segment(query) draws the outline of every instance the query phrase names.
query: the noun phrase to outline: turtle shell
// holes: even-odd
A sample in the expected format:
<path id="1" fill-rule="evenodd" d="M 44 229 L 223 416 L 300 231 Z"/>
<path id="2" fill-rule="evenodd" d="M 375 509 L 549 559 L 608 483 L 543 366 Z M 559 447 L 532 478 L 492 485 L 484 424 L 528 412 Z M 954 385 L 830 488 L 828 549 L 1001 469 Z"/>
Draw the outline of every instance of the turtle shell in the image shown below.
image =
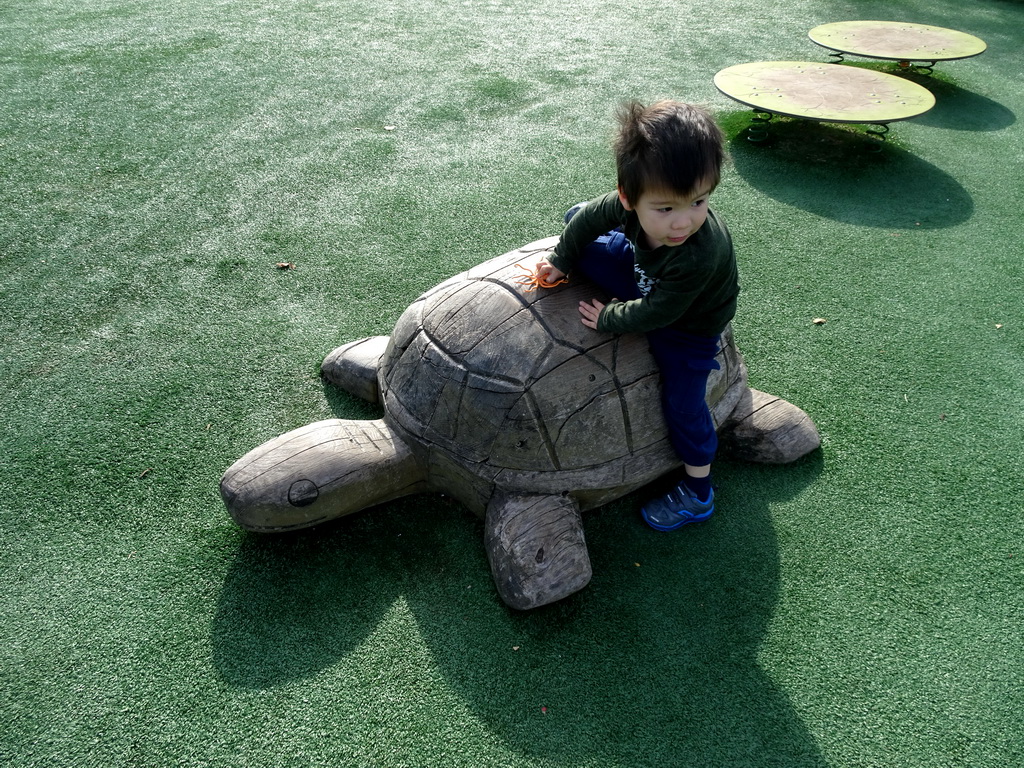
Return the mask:
<path id="1" fill-rule="evenodd" d="M 659 373 L 643 335 L 598 333 L 580 323 L 577 306 L 580 299 L 606 298 L 595 285 L 574 274 L 569 286 L 531 291 L 519 282 L 525 271 L 516 264 L 532 265 L 558 242 L 549 237 L 483 263 L 436 286 L 410 305 L 397 323 L 379 368 L 378 379 L 387 422 L 403 437 L 426 468 L 432 486 L 453 495 L 480 515 L 496 489 L 530 493 L 571 493 L 583 509 L 596 507 L 647 483 L 681 464 L 670 444 L 661 406 Z M 722 368 L 708 379 L 708 400 L 717 427 L 726 420 L 746 386 L 746 370 L 727 330 L 718 358 Z"/>

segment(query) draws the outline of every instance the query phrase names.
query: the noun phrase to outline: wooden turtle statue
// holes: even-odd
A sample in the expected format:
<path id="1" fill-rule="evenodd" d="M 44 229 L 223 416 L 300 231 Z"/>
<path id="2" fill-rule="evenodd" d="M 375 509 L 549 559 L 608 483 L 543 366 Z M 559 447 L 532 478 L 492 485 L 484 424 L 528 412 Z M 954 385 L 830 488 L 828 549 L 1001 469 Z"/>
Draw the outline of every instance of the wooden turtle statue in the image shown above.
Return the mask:
<path id="1" fill-rule="evenodd" d="M 658 370 L 643 335 L 612 335 L 588 329 L 578 319 L 577 302 L 602 295 L 594 285 L 575 275 L 570 285 L 534 291 L 521 283 L 522 274 L 553 248 L 558 238 L 547 238 L 491 260 L 443 282 L 416 300 L 399 319 L 391 337 L 372 337 L 341 346 L 325 358 L 321 370 L 325 380 L 384 407 L 383 418 L 372 420 L 327 419 L 289 432 L 249 452 L 228 468 L 219 487 L 230 516 L 244 529 L 262 532 L 287 531 L 316 525 L 408 494 L 437 490 L 454 497 L 485 520 L 485 546 L 499 594 L 514 609 L 528 609 L 555 601 L 582 589 L 592 577 L 580 513 L 616 499 L 682 466 L 669 441 L 662 413 Z M 815 426 L 803 411 L 788 402 L 748 388 L 746 367 L 727 328 L 706 395 L 723 446 L 742 458 L 773 463 L 792 462 L 821 443 Z"/>

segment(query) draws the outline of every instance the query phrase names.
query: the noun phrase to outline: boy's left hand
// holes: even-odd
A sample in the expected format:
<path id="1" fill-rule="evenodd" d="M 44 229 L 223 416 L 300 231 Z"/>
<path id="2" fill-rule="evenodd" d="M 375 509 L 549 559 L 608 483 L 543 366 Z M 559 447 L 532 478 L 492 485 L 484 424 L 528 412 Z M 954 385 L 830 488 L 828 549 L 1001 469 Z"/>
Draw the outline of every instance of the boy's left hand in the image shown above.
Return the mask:
<path id="1" fill-rule="evenodd" d="M 598 318 L 605 305 L 594 298 L 591 302 L 581 301 L 579 304 L 579 311 L 581 315 L 582 324 L 596 331 Z"/>

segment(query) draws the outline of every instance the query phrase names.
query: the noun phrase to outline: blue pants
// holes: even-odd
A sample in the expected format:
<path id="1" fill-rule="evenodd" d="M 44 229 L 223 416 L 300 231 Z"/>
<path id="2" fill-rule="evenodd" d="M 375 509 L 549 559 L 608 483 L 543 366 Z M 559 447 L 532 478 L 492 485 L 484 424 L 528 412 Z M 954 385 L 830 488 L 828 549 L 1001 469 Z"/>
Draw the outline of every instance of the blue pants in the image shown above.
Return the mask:
<path id="1" fill-rule="evenodd" d="M 702 466 L 712 463 L 718 446 L 717 435 L 705 398 L 708 377 L 711 371 L 720 367 L 715 358 L 718 348 L 719 337 L 707 337 L 689 334 L 668 328 L 660 328 L 647 333 L 650 350 L 659 367 L 662 383 L 662 403 L 672 445 L 684 463 L 694 466 Z M 602 236 L 589 245 L 576 266 L 612 297 L 625 301 L 642 297 L 634 276 L 634 253 L 625 236 L 618 230 Z"/>

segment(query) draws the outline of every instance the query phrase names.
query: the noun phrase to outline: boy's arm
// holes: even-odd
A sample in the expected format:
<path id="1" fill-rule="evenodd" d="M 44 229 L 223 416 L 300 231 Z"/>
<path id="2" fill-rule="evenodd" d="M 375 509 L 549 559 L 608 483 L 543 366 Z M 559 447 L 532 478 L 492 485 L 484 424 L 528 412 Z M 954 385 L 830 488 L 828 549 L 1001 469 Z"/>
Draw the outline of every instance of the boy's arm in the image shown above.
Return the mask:
<path id="1" fill-rule="evenodd" d="M 704 284 L 698 279 L 680 283 L 660 284 L 643 297 L 627 301 L 613 301 L 603 307 L 597 320 L 597 330 L 612 333 L 645 333 L 658 328 L 669 326 L 683 316 L 700 293 Z"/>
<path id="2" fill-rule="evenodd" d="M 642 298 L 621 302 L 613 302 L 604 307 L 599 316 L 598 330 L 615 333 L 644 332 L 671 325 L 686 316 L 686 324 L 707 335 L 715 335 L 733 315 L 739 288 L 735 256 L 731 236 L 723 223 L 712 212 L 685 252 L 673 257 L 659 275 L 657 284 Z M 699 300 L 699 313 L 692 305 Z"/>
<path id="3" fill-rule="evenodd" d="M 619 200 L 617 192 L 613 192 L 590 201 L 580 209 L 568 223 L 548 262 L 564 274 L 569 272 L 585 248 L 597 238 L 625 223 L 627 213 Z"/>

